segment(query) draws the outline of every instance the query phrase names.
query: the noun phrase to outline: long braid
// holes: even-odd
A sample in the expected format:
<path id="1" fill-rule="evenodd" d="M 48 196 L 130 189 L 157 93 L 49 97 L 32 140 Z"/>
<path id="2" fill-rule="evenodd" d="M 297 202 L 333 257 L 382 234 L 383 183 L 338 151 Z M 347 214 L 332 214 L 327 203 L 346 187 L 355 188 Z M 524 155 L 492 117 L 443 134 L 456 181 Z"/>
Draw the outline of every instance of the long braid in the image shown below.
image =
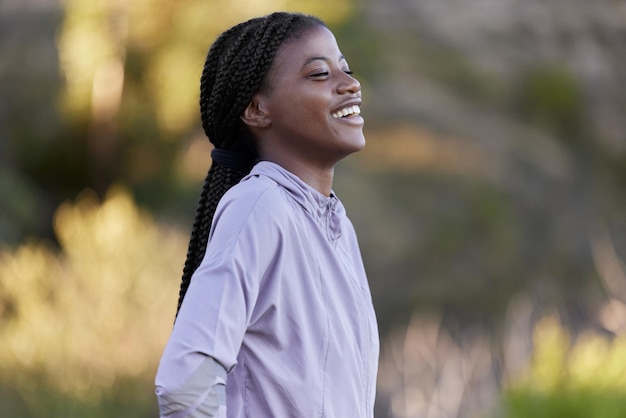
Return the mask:
<path id="1" fill-rule="evenodd" d="M 202 189 L 191 234 L 187 255 L 183 271 L 183 279 L 181 282 L 177 310 L 179 310 L 183 299 L 189 286 L 191 277 L 201 262 L 206 250 L 210 228 L 215 211 L 220 198 L 227 190 L 238 182 L 247 172 L 221 166 L 214 163 L 209 170 L 208 174 Z"/>
<path id="2" fill-rule="evenodd" d="M 210 229 L 218 203 L 227 190 L 239 182 L 250 170 L 253 163 L 258 157 L 253 139 L 239 118 L 255 93 L 266 87 L 266 79 L 277 51 L 284 42 L 298 35 L 306 29 L 315 26 L 325 26 L 321 20 L 311 16 L 278 12 L 264 17 L 252 19 L 234 26 L 220 35 L 209 49 L 200 80 L 200 110 L 202 126 L 209 139 L 216 148 L 234 151 L 246 158 L 251 163 L 240 169 L 226 167 L 214 161 L 209 170 L 199 199 L 183 272 L 177 309 L 178 314 L 193 274 L 200 264 L 206 251 Z"/>

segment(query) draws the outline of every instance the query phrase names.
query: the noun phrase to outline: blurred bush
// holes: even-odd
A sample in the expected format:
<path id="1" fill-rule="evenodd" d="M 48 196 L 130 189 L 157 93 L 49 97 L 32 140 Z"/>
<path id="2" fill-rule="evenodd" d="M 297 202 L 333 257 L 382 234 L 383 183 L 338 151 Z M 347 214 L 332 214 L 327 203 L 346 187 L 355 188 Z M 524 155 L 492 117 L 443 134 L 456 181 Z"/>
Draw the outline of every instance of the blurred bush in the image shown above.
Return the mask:
<path id="1" fill-rule="evenodd" d="M 581 418 L 613 418 L 626 417 L 626 335 L 621 335 L 611 340 L 607 337 L 587 331 L 572 342 L 568 332 L 554 317 L 547 317 L 537 323 L 534 335 L 535 348 L 532 362 L 525 375 L 504 394 L 508 418 L 552 418 L 556 417 Z"/>
<path id="2" fill-rule="evenodd" d="M 12 252 L 0 252 L 0 385 L 11 388 L 23 401 L 30 417 L 52 416 L 50 405 L 42 407 L 42 398 L 52 399 L 67 396 L 79 402 L 96 402 L 134 380 L 150 385 L 162 349 L 173 321 L 181 268 L 186 240 L 177 231 L 158 226 L 148 215 L 139 211 L 125 191 L 115 189 L 101 204 L 90 192 L 83 193 L 74 204 L 64 203 L 56 212 L 54 225 L 60 246 L 59 251 L 45 242 L 24 244 Z M 150 396 L 152 389 L 144 391 L 142 396 Z M 66 409 L 58 416 L 68 416 Z"/>
<path id="3" fill-rule="evenodd" d="M 585 107 L 584 98 L 576 79 L 564 68 L 533 68 L 526 74 L 520 84 L 517 96 L 517 107 L 521 117 L 529 122 L 543 127 L 549 132 L 553 133 L 562 140 L 577 140 L 584 132 L 582 124 Z"/>

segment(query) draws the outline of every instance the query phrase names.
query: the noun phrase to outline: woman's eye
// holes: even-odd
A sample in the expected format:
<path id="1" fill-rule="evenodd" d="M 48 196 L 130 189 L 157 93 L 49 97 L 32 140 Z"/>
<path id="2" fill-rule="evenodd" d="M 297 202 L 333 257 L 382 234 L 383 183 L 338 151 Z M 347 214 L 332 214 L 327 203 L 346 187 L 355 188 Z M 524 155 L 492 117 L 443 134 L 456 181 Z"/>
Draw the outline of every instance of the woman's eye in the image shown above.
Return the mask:
<path id="1" fill-rule="evenodd" d="M 329 71 L 319 71 L 309 75 L 311 76 L 309 77 L 316 78 L 320 78 L 327 77 L 331 74 L 330 73 Z M 353 71 L 349 70 L 343 70 L 344 73 L 349 75 L 353 75 L 354 73 Z"/>

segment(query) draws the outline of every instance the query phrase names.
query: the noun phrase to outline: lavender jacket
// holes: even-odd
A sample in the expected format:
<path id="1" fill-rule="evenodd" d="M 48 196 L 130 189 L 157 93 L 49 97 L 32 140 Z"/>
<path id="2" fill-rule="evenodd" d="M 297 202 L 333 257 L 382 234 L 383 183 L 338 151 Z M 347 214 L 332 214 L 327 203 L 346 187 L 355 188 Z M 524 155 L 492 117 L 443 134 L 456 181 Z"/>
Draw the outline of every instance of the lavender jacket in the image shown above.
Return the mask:
<path id="1" fill-rule="evenodd" d="M 161 360 L 156 380 L 157 387 L 175 388 L 191 376 L 209 355 L 228 371 L 226 382 L 227 418 L 260 417 L 277 417 L 372 418 L 373 414 L 379 347 L 376 318 L 355 232 L 342 204 L 335 196 L 326 197 L 277 164 L 260 161 L 243 181 L 228 191 L 217 208 L 205 257 L 194 275 Z"/>

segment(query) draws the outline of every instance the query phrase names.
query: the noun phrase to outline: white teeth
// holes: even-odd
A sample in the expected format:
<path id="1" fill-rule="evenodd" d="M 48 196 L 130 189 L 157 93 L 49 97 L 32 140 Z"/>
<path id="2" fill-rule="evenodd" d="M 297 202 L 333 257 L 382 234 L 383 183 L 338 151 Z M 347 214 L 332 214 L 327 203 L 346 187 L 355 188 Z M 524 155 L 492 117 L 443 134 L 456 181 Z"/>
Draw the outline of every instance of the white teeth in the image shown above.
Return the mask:
<path id="1" fill-rule="evenodd" d="M 333 118 L 339 118 L 344 117 L 349 115 L 353 115 L 358 116 L 360 113 L 360 109 L 359 105 L 354 105 L 345 108 L 336 112 L 332 113 Z"/>

